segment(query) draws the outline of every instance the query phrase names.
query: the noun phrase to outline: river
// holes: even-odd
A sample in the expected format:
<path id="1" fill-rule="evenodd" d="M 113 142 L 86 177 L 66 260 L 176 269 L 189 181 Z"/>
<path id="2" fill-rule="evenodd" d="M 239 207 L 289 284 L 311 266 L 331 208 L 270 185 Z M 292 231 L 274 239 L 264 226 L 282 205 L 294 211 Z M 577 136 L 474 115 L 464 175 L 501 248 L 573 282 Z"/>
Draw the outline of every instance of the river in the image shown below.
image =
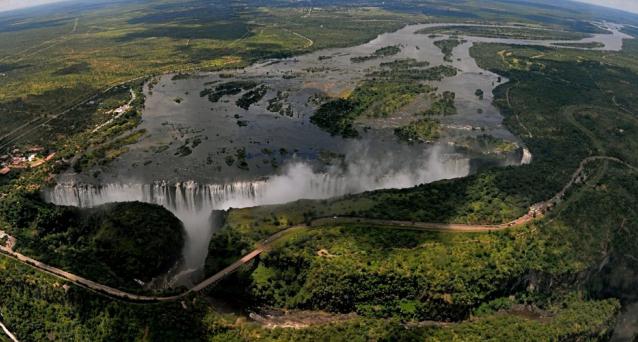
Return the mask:
<path id="1" fill-rule="evenodd" d="M 486 134 L 517 144 L 518 150 L 495 159 L 501 165 L 514 165 L 531 162 L 532 157 L 521 141 L 502 126 L 502 117 L 492 102 L 492 89 L 508 80 L 479 67 L 469 53 L 469 48 L 477 42 L 552 46 L 556 41 L 462 37 L 466 42 L 454 48 L 452 60 L 448 63 L 434 42 L 446 38 L 414 33 L 425 28 L 450 24 L 409 25 L 395 32 L 382 34 L 370 42 L 354 47 L 322 50 L 291 58 L 265 61 L 241 70 L 198 74 L 187 77 L 164 75 L 144 87 L 146 99 L 141 128 L 147 132 L 143 139 L 129 147 L 129 151 L 105 167 L 81 174 L 70 173 L 59 176 L 58 185 L 43 192 L 44 199 L 55 204 L 88 207 L 116 201 L 141 201 L 163 205 L 184 222 L 187 235 L 180 275 L 190 275 L 177 283 L 186 284 L 199 279 L 214 229 L 211 214 L 213 210 L 290 202 L 299 199 L 320 199 L 385 188 L 404 188 L 439 180 L 466 176 L 475 169 L 477 157 L 461 153 L 453 145 L 463 138 Z M 349 92 L 372 71 L 377 70 L 381 63 L 408 58 L 430 62 L 430 67 L 447 64 L 458 68 L 458 75 L 427 83 L 439 91 L 454 91 L 458 114 L 440 117 L 444 132 L 440 140 L 427 144 L 407 144 L 399 142 L 393 134 L 393 129 L 414 119 L 414 115 L 427 103 L 427 99 L 418 98 L 389 118 L 364 120 L 358 124 L 363 136 L 358 140 L 332 136 L 310 123 L 309 118 L 318 106 L 312 99 L 321 96 L 341 96 Z M 242 94 L 229 95 L 214 103 L 199 94 L 202 90 L 229 81 L 254 82 L 265 86 L 265 96 L 247 109 L 239 108 L 235 102 Z M 626 38 L 615 24 L 605 24 L 612 34 L 597 34 L 580 42 L 598 41 L 605 45 L 604 49 L 618 50 Z M 368 56 L 386 46 L 401 46 L 398 54 L 356 63 L 351 62 L 353 57 Z M 269 104 L 279 93 L 285 108 L 290 108 L 288 115 L 270 111 Z M 244 167 L 239 168 L 239 150 L 243 150 Z M 476 89 L 484 90 L 483 98 L 476 97 Z"/>

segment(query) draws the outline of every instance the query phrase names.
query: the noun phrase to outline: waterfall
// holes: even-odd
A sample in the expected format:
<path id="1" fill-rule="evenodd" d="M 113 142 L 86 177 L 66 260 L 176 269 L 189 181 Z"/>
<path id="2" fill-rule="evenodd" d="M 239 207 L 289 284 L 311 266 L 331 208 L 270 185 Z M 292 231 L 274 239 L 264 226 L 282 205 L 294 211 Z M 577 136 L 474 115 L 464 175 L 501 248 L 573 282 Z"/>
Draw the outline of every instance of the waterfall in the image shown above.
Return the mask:
<path id="1" fill-rule="evenodd" d="M 237 182 L 225 184 L 202 185 L 192 181 L 171 184 L 162 181 L 149 184 L 141 184 L 115 183 L 96 185 L 89 184 L 59 183 L 55 187 L 44 192 L 45 201 L 61 205 L 84 207 L 91 207 L 114 202 L 137 201 L 161 205 L 175 213 L 182 211 L 192 213 L 203 211 L 209 212 L 215 209 L 225 209 L 219 205 L 228 201 L 251 199 L 256 198 L 258 191 L 267 181 Z"/>
<path id="2" fill-rule="evenodd" d="M 182 221 L 186 230 L 186 241 L 184 249 L 184 264 L 181 272 L 199 270 L 203 267 L 207 254 L 209 241 L 214 231 L 211 221 L 211 213 L 215 210 L 284 203 L 300 199 L 322 199 L 384 188 L 405 188 L 442 179 L 466 176 L 470 169 L 469 159 L 457 155 L 435 153 L 427 153 L 424 159 L 417 159 L 397 164 L 395 158 L 388 158 L 383 161 L 350 163 L 346 169 L 335 168 L 322 172 L 317 172 L 306 162 L 293 162 L 286 166 L 282 173 L 263 180 L 230 182 L 225 184 L 200 184 L 194 181 L 171 183 L 157 181 L 149 184 L 135 183 L 115 183 L 95 185 L 71 183 L 61 183 L 43 192 L 44 199 L 48 202 L 60 205 L 83 207 L 91 207 L 113 202 L 138 201 L 162 205 Z"/>
<path id="3" fill-rule="evenodd" d="M 520 165 L 526 165 L 531 163 L 532 159 L 532 155 L 528 148 L 523 148 L 523 154 L 520 163 Z"/>

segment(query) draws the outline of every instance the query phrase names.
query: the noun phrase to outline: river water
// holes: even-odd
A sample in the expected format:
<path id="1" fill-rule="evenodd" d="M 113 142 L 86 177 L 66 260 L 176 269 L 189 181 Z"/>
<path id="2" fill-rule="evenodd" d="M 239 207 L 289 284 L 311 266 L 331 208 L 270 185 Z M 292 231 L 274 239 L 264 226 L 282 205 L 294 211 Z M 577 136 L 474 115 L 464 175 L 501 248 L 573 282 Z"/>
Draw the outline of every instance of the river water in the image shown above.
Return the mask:
<path id="1" fill-rule="evenodd" d="M 94 175 L 95 170 L 81 174 L 65 174 L 60 177 L 56 186 L 43 192 L 44 199 L 56 204 L 89 207 L 116 201 L 140 201 L 164 205 L 184 223 L 187 235 L 181 274 L 188 274 L 177 282 L 185 285 L 199 278 L 214 227 L 211 216 L 213 210 L 290 202 L 299 199 L 320 199 L 384 188 L 404 188 L 443 179 L 467 176 L 473 169 L 474 157 L 459 153 L 453 146 L 454 142 L 469 136 L 487 134 L 516 143 L 521 148 L 496 160 L 501 166 L 530 162 L 532 158 L 519 139 L 502 126 L 502 116 L 492 104 L 492 89 L 506 80 L 478 67 L 468 51 L 474 42 L 487 42 L 552 46 L 556 41 L 461 37 L 467 41 L 454 49 L 452 61 L 448 63 L 433 42 L 447 37 L 414 33 L 424 28 L 447 24 L 408 25 L 395 32 L 383 34 L 368 43 L 349 48 L 327 49 L 292 58 L 266 61 L 232 72 L 203 73 L 186 78 L 165 75 L 145 86 L 146 103 L 140 127 L 148 132 L 141 141 L 129 147 L 129 151 Z M 318 96 L 341 96 L 348 93 L 372 71 L 378 70 L 380 63 L 407 58 L 429 62 L 431 66 L 447 64 L 460 69 L 456 76 L 428 83 L 439 91 L 455 91 L 458 114 L 440 118 L 444 131 L 441 139 L 433 143 L 411 145 L 399 142 L 394 136 L 393 129 L 415 119 L 414 114 L 422 109 L 427 100 L 418 98 L 395 115 L 384 119 L 365 119 L 359 123 L 361 139 L 346 139 L 332 136 L 310 123 L 309 118 L 318 106 L 312 99 Z M 199 95 L 202 90 L 231 80 L 256 82 L 268 88 L 264 98 L 247 109 L 240 108 L 234 103 L 242 94 L 227 96 L 215 103 Z M 627 37 L 615 25 L 605 24 L 612 34 L 595 35 L 580 42 L 601 41 L 607 50 L 619 50 Z M 398 44 L 402 51 L 396 55 L 352 64 L 351 57 L 371 55 L 376 49 Z M 269 101 L 282 93 L 287 94 L 282 103 L 291 109 L 291 115 L 281 115 L 268 109 Z M 238 168 L 238 149 L 244 149 L 246 167 Z M 484 91 L 482 100 L 475 95 L 477 88 Z M 185 145 L 189 153 L 181 153 Z M 236 160 L 227 163 L 229 156 Z"/>

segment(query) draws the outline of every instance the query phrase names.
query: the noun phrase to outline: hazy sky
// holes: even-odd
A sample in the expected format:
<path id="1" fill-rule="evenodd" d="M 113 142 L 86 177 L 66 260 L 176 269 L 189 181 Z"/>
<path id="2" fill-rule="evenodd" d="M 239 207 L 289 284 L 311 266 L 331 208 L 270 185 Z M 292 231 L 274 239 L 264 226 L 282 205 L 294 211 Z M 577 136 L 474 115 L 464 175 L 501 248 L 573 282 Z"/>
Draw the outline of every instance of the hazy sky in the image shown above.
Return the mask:
<path id="1" fill-rule="evenodd" d="M 627 11 L 638 13 L 638 0 L 576 0 L 583 2 L 621 9 Z M 0 11 L 4 11 L 32 6 L 49 3 L 63 1 L 61 0 L 0 0 Z"/>
<path id="2" fill-rule="evenodd" d="M 63 1 L 61 0 L 0 0 L 0 11 L 4 11 L 22 8 L 38 5 Z"/>
<path id="3" fill-rule="evenodd" d="M 593 4 L 616 8 L 630 12 L 638 13 L 638 0 L 576 0 L 578 1 Z"/>

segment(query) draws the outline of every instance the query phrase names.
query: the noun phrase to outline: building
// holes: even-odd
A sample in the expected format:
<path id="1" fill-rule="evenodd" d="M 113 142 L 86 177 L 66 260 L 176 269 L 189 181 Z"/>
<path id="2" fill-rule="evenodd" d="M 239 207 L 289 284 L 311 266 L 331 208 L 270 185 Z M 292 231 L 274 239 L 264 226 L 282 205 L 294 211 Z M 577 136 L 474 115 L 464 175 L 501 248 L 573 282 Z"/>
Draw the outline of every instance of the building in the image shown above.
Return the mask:
<path id="1" fill-rule="evenodd" d="M 21 157 L 13 157 L 11 161 L 11 166 L 15 168 L 24 168 L 28 166 L 27 164 L 27 160 L 25 157 L 19 156 Z"/>
<path id="2" fill-rule="evenodd" d="M 44 147 L 40 146 L 31 146 L 27 148 L 26 152 L 35 153 L 39 153 L 44 151 Z"/>

